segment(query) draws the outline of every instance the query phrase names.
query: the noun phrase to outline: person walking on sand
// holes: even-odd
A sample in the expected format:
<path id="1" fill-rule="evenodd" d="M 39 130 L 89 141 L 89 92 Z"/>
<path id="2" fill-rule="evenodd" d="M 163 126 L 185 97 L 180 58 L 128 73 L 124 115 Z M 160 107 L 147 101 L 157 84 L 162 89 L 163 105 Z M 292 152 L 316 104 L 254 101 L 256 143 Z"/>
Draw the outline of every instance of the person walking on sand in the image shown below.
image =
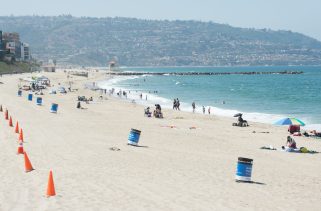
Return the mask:
<path id="1" fill-rule="evenodd" d="M 196 108 L 194 100 L 192 104 L 193 112 L 194 114 L 195 112 L 195 106 Z"/>
<path id="2" fill-rule="evenodd" d="M 176 109 L 177 103 L 175 98 L 174 97 L 173 106 L 173 110 Z"/>
<path id="3" fill-rule="evenodd" d="M 204 106 L 202 107 L 203 113 L 204 115 L 205 113 L 205 107 Z"/>
<path id="4" fill-rule="evenodd" d="M 208 113 L 210 116 L 211 112 L 211 107 L 208 107 Z"/>

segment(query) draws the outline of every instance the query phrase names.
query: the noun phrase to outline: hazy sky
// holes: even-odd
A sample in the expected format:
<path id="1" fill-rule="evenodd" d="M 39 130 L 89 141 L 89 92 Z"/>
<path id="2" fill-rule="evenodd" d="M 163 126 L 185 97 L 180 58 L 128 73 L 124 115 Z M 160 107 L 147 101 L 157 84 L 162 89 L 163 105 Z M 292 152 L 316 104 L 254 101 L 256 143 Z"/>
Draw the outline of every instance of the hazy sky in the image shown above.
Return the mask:
<path id="1" fill-rule="evenodd" d="M 48 15 L 53 15 L 70 14 L 74 16 L 107 17 L 132 17 L 148 19 L 166 19 L 197 20 L 210 21 L 229 24 L 233 26 L 246 27 L 280 29 L 290 30 L 306 34 L 321 41 L 321 0 L 14 0 L 11 6 L 10 1 L 5 0 L 0 0 L 1 5 L 0 10 L 0 15 Z"/>

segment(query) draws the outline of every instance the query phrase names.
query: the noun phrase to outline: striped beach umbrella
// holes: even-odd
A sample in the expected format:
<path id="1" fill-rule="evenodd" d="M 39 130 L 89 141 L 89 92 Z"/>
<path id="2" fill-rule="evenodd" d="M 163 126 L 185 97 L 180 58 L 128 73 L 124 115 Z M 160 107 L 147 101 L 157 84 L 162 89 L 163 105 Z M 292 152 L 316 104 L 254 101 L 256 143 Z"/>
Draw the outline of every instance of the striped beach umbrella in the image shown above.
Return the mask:
<path id="1" fill-rule="evenodd" d="M 281 119 L 275 122 L 274 124 L 277 125 L 298 125 L 305 126 L 305 123 L 300 120 L 296 118 L 285 118 Z"/>

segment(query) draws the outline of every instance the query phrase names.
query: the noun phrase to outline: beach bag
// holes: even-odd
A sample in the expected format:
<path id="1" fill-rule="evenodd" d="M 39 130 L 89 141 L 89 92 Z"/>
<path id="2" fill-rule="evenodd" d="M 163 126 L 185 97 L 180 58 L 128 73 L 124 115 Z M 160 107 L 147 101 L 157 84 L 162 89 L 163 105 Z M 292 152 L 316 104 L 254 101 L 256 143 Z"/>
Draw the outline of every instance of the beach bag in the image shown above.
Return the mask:
<path id="1" fill-rule="evenodd" d="M 305 147 L 301 147 L 300 150 L 301 153 L 308 153 L 309 152 L 307 148 Z"/>

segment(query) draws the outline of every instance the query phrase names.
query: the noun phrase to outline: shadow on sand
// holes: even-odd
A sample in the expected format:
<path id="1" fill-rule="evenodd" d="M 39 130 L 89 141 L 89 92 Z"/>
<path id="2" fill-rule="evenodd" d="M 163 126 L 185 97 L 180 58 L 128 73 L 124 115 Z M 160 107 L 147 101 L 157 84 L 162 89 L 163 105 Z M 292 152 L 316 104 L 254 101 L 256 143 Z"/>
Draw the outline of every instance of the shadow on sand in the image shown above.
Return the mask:
<path id="1" fill-rule="evenodd" d="M 236 182 L 241 183 L 247 183 L 252 184 L 263 185 L 267 185 L 264 183 L 253 181 L 242 181 L 236 180 Z"/>
<path id="2" fill-rule="evenodd" d="M 148 148 L 148 146 L 138 145 L 126 144 L 130 146 L 137 147 Z"/>

